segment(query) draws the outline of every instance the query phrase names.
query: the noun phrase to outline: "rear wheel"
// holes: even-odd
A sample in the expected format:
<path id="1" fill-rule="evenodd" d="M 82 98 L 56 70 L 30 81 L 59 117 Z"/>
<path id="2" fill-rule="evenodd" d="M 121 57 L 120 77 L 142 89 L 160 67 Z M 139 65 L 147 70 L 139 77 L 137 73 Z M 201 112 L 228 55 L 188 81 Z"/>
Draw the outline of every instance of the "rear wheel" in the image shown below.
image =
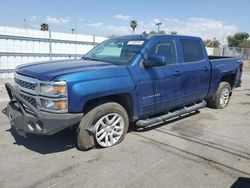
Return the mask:
<path id="1" fill-rule="evenodd" d="M 213 107 L 211 108 L 221 109 L 225 108 L 228 104 L 230 99 L 231 93 L 231 87 L 229 83 L 227 82 L 221 82 L 218 89 L 217 90 L 215 94 L 212 98 L 208 100 L 208 106 Z"/>
<path id="2" fill-rule="evenodd" d="M 120 104 L 112 102 L 108 102 L 97 106 L 93 108 L 85 115 L 80 123 L 77 133 L 77 145 L 80 150 L 86 150 L 91 148 L 95 146 L 95 145 L 103 147 L 110 147 L 119 143 L 123 140 L 128 129 L 129 122 L 127 112 Z"/>

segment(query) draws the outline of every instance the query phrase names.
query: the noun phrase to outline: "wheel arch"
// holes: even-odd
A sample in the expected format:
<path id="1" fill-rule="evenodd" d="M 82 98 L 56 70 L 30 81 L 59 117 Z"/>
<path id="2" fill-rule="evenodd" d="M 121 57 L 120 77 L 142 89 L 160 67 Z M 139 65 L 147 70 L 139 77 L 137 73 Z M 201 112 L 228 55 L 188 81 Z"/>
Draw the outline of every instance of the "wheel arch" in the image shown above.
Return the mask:
<path id="1" fill-rule="evenodd" d="M 97 106 L 107 102 L 115 102 L 121 105 L 126 111 L 128 115 L 130 123 L 132 121 L 133 121 L 134 110 L 133 105 L 133 100 L 131 94 L 127 93 L 119 93 L 121 94 L 117 94 L 95 98 L 89 100 L 84 103 L 83 110 L 84 114 L 85 114 L 92 109 Z"/>
<path id="2" fill-rule="evenodd" d="M 231 88 L 231 90 L 234 86 L 235 80 L 236 76 L 235 78 L 236 75 L 232 73 L 233 74 L 227 74 L 222 76 L 220 82 L 228 82 L 230 84 Z"/>

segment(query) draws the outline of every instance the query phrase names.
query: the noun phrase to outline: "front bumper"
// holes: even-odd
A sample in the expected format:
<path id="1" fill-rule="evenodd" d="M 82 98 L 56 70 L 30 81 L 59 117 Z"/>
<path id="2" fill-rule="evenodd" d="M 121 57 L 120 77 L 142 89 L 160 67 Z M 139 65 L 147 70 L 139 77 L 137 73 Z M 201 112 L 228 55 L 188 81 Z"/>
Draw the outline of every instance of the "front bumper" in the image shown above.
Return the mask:
<path id="1" fill-rule="evenodd" d="M 18 133 L 22 135 L 28 133 L 38 134 L 43 135 L 51 135 L 56 133 L 68 127 L 78 124 L 83 116 L 83 113 L 67 113 L 61 114 L 45 112 L 37 110 L 37 109 L 21 97 L 17 92 L 12 85 L 7 83 L 5 86 L 11 101 L 9 102 L 7 106 L 3 111 L 7 116 L 10 120 L 11 126 L 16 129 Z"/>
<path id="2" fill-rule="evenodd" d="M 241 87 L 242 81 L 243 80 L 239 80 L 235 85 L 235 88 Z"/>

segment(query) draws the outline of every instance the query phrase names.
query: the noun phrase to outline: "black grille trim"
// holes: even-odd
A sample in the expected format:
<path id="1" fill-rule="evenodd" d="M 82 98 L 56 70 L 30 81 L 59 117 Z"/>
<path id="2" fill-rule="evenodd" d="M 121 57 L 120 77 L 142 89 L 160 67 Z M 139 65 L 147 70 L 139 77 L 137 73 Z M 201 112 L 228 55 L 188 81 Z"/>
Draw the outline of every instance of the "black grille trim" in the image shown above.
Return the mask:
<path id="1" fill-rule="evenodd" d="M 32 105 L 36 108 L 37 108 L 37 104 L 36 99 L 35 97 L 30 96 L 20 93 L 21 97 L 23 98 Z"/>
<path id="2" fill-rule="evenodd" d="M 24 88 L 29 89 L 34 91 L 36 86 L 34 83 L 32 83 L 16 78 L 15 79 L 15 83 L 21 87 Z"/>

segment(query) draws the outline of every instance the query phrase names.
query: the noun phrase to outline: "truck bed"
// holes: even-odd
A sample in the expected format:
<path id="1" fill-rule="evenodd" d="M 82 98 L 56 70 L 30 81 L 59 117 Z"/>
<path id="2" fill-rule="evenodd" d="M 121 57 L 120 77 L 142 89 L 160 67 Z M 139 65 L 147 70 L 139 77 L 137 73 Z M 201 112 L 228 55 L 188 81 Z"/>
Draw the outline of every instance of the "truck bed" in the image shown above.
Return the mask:
<path id="1" fill-rule="evenodd" d="M 242 69 L 242 62 L 241 58 L 235 57 L 215 56 L 208 56 L 209 59 L 211 64 L 211 80 L 210 85 L 209 96 L 216 92 L 217 89 L 219 84 L 221 81 L 220 79 L 226 75 L 228 75 L 228 79 L 230 79 L 234 81 L 230 84 L 232 88 L 237 86 L 240 84 L 240 80 Z M 233 78 L 235 79 L 231 79 L 231 77 Z"/>

